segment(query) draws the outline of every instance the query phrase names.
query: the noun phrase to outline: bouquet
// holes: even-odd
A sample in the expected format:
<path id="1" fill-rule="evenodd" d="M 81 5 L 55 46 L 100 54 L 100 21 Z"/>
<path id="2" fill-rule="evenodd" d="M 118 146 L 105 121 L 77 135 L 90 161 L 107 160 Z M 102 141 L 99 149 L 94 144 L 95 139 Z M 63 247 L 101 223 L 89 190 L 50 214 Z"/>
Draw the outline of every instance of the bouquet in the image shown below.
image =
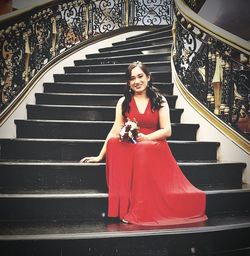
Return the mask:
<path id="1" fill-rule="evenodd" d="M 135 144 L 137 143 L 136 139 L 138 135 L 139 129 L 139 128 L 135 119 L 133 121 L 129 119 L 125 122 L 124 126 L 121 128 L 120 135 L 120 140 L 123 141 L 131 142 Z"/>

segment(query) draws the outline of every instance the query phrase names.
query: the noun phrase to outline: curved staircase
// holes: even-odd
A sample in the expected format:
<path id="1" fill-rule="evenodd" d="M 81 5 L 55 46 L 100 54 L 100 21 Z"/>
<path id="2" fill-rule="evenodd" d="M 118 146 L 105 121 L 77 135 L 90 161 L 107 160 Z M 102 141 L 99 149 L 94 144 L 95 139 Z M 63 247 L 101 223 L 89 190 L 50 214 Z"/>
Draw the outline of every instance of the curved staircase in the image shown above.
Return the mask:
<path id="1" fill-rule="evenodd" d="M 36 105 L 27 105 L 27 120 L 16 120 L 17 139 L 1 139 L 0 204 L 0 250 L 2 256 L 19 255 L 72 255 L 108 255 L 135 256 L 146 255 L 160 256 L 171 255 L 250 255 L 250 190 L 242 185 L 242 172 L 247 165 L 240 162 L 221 162 L 217 160 L 218 142 L 196 141 L 196 135 L 199 125 L 195 123 L 185 124 L 180 122 L 184 109 L 175 108 L 176 97 L 173 93 L 173 85 L 171 81 L 170 54 L 172 37 L 170 27 L 165 27 L 115 43 L 110 47 L 99 49 L 99 53 L 87 55 L 85 59 L 75 61 L 75 67 L 65 67 L 65 74 L 54 74 L 54 83 L 44 83 L 44 93 L 36 93 Z M 122 95 L 125 84 L 125 72 L 129 63 L 138 60 L 143 61 L 151 71 L 155 84 L 166 97 L 170 105 L 173 133 L 169 141 L 171 149 L 183 172 L 194 185 L 206 191 L 208 221 L 204 223 L 164 227 L 142 227 L 120 223 L 118 219 L 107 219 L 107 189 L 105 175 L 105 163 L 91 164 L 80 164 L 79 160 L 84 156 L 98 153 L 114 119 L 115 104 Z"/>

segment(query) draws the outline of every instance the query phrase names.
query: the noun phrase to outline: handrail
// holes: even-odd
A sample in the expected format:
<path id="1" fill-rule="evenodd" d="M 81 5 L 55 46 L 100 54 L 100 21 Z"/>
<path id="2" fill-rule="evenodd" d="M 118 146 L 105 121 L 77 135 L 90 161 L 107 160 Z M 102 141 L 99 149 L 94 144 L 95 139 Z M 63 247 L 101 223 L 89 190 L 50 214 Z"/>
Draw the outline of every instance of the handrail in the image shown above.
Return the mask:
<path id="1" fill-rule="evenodd" d="M 185 19 L 196 26 L 203 31 L 215 37 L 223 42 L 248 55 L 250 54 L 250 42 L 239 37 L 215 25 L 209 22 L 197 14 L 193 11 L 188 6 L 184 1 L 185 0 L 175 0 L 175 2 L 176 6 Z"/>
<path id="2" fill-rule="evenodd" d="M 250 106 L 249 102 L 250 88 L 250 43 L 208 22 L 191 10 L 183 0 L 174 0 L 174 10 L 175 16 L 173 26 L 173 52 L 174 62 L 177 73 L 181 82 L 192 94 L 198 100 L 209 110 L 241 136 L 248 140 L 250 139 Z"/>

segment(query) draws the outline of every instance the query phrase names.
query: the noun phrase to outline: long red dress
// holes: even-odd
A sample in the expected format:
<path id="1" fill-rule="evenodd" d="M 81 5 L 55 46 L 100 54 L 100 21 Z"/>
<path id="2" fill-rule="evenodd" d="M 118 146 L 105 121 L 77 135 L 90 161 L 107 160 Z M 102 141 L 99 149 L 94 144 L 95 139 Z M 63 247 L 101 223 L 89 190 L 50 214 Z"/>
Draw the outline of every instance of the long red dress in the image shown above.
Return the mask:
<path id="1" fill-rule="evenodd" d="M 204 192 L 196 188 L 189 182 L 180 169 L 170 150 L 167 141 L 145 141 L 134 144 L 130 142 L 122 142 L 117 138 L 110 138 L 107 144 L 106 165 L 106 173 L 109 192 L 108 205 L 108 217 L 118 217 L 121 219 L 125 219 L 130 223 L 141 225 L 171 225 L 191 223 L 204 221 L 208 218 L 205 214 L 206 200 L 206 196 Z M 130 105 L 130 111 L 126 116 L 132 120 L 135 118 L 142 133 L 147 134 L 151 133 L 159 128 L 159 111 L 151 112 L 150 100 L 145 111 L 142 115 L 138 110 L 133 96 Z"/>

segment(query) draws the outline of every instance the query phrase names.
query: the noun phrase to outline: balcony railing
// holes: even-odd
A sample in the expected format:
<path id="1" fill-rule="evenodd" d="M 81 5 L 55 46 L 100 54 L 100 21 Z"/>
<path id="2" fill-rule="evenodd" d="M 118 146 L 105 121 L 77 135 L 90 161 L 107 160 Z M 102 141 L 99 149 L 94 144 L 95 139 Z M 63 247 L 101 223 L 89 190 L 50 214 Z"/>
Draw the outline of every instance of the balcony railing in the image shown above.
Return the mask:
<path id="1" fill-rule="evenodd" d="M 72 1 L 64 0 L 57 0 L 22 12 L 16 15 L 14 13 L 10 17 L 0 20 L 0 90 L 1 94 L 0 105 L 1 116 L 17 101 L 23 91 L 28 89 L 29 83 L 44 66 L 54 58 L 60 54 L 85 41 L 98 35 L 110 32 L 123 27 L 138 26 L 155 26 L 172 24 L 172 0 L 159 0 L 155 1 L 141 0 L 99 0 L 93 1 L 85 0 L 76 0 Z"/>

